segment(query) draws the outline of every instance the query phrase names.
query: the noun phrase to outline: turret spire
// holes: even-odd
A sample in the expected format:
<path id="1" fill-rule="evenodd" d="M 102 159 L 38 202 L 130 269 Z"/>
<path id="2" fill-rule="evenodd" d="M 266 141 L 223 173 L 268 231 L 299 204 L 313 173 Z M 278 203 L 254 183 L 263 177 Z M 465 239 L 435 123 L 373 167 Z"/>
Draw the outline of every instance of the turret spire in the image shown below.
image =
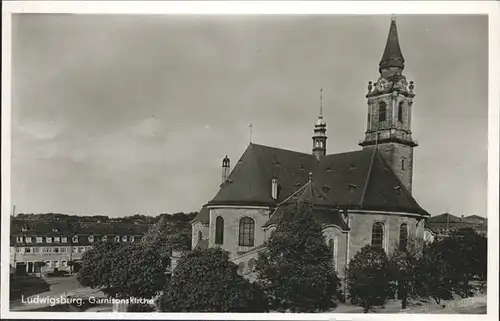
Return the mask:
<path id="1" fill-rule="evenodd" d="M 396 67 L 404 70 L 404 63 L 405 61 L 400 48 L 395 17 L 394 14 L 391 18 L 391 23 L 387 40 L 384 52 L 381 60 L 379 66 L 379 70 L 381 73 L 383 69 L 387 69 L 391 67 Z"/>
<path id="2" fill-rule="evenodd" d="M 326 142 L 327 138 L 326 133 L 326 123 L 324 119 L 322 114 L 323 110 L 323 87 L 320 90 L 320 112 L 318 116 L 318 119 L 315 125 L 313 137 L 312 136 L 313 142 L 313 153 L 318 159 L 322 156 L 326 155 Z"/>

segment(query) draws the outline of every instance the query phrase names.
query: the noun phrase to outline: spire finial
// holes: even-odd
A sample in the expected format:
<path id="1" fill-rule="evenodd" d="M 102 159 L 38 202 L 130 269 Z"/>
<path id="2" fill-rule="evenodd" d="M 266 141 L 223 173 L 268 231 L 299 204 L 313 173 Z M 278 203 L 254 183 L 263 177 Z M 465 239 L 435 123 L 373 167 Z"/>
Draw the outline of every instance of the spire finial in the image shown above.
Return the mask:
<path id="1" fill-rule="evenodd" d="M 323 88 L 321 88 L 320 91 L 320 117 L 324 116 L 322 115 L 323 107 Z"/>
<path id="2" fill-rule="evenodd" d="M 309 172 L 309 182 L 312 182 L 312 172 Z"/>
<path id="3" fill-rule="evenodd" d="M 394 22 L 397 20 L 396 19 L 396 14 L 392 14 L 391 17 L 391 22 L 395 21 Z"/>
<path id="4" fill-rule="evenodd" d="M 249 141 L 251 145 L 252 142 L 252 129 L 253 125 L 251 122 L 249 125 Z"/>

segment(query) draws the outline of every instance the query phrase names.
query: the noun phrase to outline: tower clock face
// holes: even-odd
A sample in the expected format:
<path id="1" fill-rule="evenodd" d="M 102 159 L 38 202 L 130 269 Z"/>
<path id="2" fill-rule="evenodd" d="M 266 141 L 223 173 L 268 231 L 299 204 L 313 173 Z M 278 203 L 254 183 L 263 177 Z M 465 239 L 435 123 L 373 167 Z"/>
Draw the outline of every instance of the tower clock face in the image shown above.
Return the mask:
<path id="1" fill-rule="evenodd" d="M 379 91 L 383 91 L 387 89 L 389 87 L 390 83 L 387 79 L 383 78 L 382 78 L 378 80 L 377 86 Z"/>

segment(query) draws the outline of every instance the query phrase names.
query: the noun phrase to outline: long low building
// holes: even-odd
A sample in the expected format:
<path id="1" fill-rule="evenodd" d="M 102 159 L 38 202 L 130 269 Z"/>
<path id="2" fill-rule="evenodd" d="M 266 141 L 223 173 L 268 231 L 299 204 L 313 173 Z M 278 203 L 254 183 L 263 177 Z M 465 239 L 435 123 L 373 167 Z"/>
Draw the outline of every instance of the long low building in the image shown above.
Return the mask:
<path id="1" fill-rule="evenodd" d="M 13 271 L 30 273 L 45 272 L 50 272 L 56 269 L 70 271 L 71 267 L 69 262 L 78 262 L 86 251 L 97 241 L 137 243 L 141 241 L 150 226 L 146 224 L 128 224 L 117 222 L 108 223 L 92 222 L 39 221 L 35 220 L 26 220 L 12 219 L 11 223 L 10 242 L 10 266 Z M 45 262 L 45 266 L 40 270 L 36 268 L 36 262 Z"/>

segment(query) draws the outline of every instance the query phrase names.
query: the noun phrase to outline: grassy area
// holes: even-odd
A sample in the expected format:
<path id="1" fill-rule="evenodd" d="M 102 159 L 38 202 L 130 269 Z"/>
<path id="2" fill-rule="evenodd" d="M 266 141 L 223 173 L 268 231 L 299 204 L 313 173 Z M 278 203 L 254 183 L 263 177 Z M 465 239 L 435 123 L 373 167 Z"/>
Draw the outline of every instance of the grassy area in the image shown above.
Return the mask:
<path id="1" fill-rule="evenodd" d="M 43 279 L 39 277 L 31 276 L 20 276 L 10 275 L 10 301 L 20 300 L 23 295 L 26 297 L 49 291 L 50 291 L 50 285 Z"/>

